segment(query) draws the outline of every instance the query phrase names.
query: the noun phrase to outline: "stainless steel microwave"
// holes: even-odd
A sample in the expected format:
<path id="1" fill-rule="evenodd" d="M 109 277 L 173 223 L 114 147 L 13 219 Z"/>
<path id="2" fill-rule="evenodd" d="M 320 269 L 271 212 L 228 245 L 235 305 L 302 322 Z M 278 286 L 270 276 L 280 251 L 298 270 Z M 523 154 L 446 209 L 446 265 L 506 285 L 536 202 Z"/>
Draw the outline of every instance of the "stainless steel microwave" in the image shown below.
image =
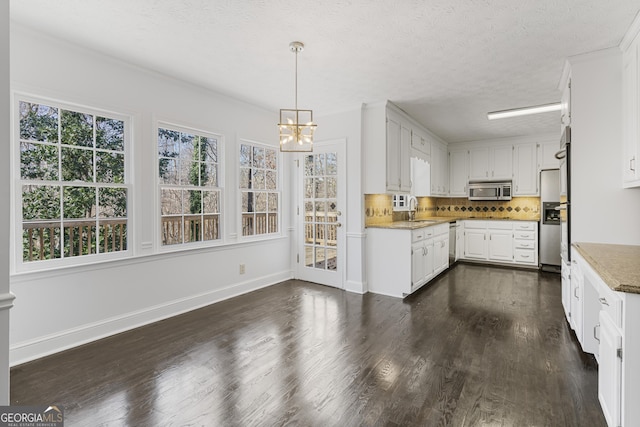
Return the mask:
<path id="1" fill-rule="evenodd" d="M 512 181 L 470 181 L 469 184 L 468 200 L 512 200 Z"/>

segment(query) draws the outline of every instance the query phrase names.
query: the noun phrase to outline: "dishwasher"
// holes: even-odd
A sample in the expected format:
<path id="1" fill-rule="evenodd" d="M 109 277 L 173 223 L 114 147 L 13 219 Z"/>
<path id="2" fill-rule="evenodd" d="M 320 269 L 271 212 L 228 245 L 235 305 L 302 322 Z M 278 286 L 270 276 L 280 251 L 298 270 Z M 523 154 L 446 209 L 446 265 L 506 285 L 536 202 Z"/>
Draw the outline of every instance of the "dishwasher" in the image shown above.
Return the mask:
<path id="1" fill-rule="evenodd" d="M 449 223 L 449 266 L 451 266 L 455 263 L 457 259 L 456 254 L 457 232 L 459 225 L 457 221 L 453 221 Z"/>

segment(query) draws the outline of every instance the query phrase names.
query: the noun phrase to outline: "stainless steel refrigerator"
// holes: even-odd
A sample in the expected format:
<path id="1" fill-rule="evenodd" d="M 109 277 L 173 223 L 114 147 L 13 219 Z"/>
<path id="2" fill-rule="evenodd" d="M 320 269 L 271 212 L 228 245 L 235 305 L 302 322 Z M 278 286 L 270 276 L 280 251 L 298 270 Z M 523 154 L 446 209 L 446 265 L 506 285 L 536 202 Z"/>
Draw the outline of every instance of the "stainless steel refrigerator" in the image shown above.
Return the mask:
<path id="1" fill-rule="evenodd" d="M 550 271 L 559 272 L 561 265 L 561 220 L 559 207 L 560 207 L 560 169 L 552 169 L 540 171 L 540 193 L 541 211 L 539 229 L 540 229 L 539 250 L 539 262 L 542 269 Z"/>

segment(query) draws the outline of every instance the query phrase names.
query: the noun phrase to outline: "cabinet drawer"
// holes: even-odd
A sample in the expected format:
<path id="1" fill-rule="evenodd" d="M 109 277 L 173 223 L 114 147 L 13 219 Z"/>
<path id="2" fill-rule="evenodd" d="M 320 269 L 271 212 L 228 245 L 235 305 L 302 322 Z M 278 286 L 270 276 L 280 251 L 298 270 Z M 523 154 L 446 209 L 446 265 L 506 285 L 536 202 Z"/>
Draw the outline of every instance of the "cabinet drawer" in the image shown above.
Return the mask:
<path id="1" fill-rule="evenodd" d="M 516 230 L 514 233 L 514 238 L 517 240 L 535 240 L 536 238 L 536 232 L 532 231 L 520 231 Z"/>
<path id="2" fill-rule="evenodd" d="M 536 242 L 533 240 L 515 240 L 514 243 L 514 247 L 517 249 L 526 249 L 535 250 L 536 248 Z"/>
<path id="3" fill-rule="evenodd" d="M 448 234 L 449 230 L 449 224 L 447 223 L 445 224 L 440 224 L 430 227 L 429 228 L 433 230 L 433 235 L 438 236 L 436 235 Z"/>
<path id="4" fill-rule="evenodd" d="M 521 230 L 535 231 L 535 227 L 536 223 L 534 222 L 516 222 L 514 226 L 514 230 L 518 231 Z"/>
<path id="5" fill-rule="evenodd" d="M 513 223 L 510 221 L 490 221 L 488 227 L 489 229 L 508 230 L 512 230 L 513 228 Z"/>
<path id="6" fill-rule="evenodd" d="M 487 221 L 475 220 L 468 220 L 464 221 L 464 228 L 467 229 L 486 229 L 488 226 Z"/>
<path id="7" fill-rule="evenodd" d="M 614 322 L 618 328 L 622 328 L 622 300 L 605 284 L 601 282 L 599 285 L 599 299 L 602 311 L 606 312 Z M 601 288 L 604 286 L 606 289 Z"/>
<path id="8" fill-rule="evenodd" d="M 425 237 L 425 230 L 427 229 L 419 229 L 417 230 L 413 230 L 412 233 L 412 240 L 411 238 L 412 243 L 414 243 L 423 240 Z"/>
<path id="9" fill-rule="evenodd" d="M 535 259 L 535 251 L 528 249 L 515 249 L 514 252 L 514 258 L 515 262 L 521 263 L 525 263 L 534 264 L 536 260 Z"/>

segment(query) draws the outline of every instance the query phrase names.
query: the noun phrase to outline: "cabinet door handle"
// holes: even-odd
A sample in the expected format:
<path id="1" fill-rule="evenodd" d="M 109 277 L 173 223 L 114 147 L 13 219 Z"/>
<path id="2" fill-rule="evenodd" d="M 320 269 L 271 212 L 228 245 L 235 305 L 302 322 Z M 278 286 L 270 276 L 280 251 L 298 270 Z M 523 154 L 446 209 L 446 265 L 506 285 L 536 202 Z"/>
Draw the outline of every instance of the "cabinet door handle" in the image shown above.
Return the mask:
<path id="1" fill-rule="evenodd" d="M 593 331 L 593 335 L 595 339 L 599 342 L 600 342 L 600 340 L 597 334 L 597 330 L 600 326 L 600 324 L 598 324 L 594 326 Z"/>
<path id="2" fill-rule="evenodd" d="M 607 300 L 605 299 L 607 298 L 599 298 L 599 300 L 602 305 L 606 305 L 609 306 L 609 304 Z"/>
<path id="3" fill-rule="evenodd" d="M 574 290 L 574 297 L 578 299 L 579 299 L 579 296 L 577 295 L 578 287 L 575 287 Z"/>
<path id="4" fill-rule="evenodd" d="M 635 156 L 630 159 L 630 170 L 634 172 L 635 172 Z"/>

